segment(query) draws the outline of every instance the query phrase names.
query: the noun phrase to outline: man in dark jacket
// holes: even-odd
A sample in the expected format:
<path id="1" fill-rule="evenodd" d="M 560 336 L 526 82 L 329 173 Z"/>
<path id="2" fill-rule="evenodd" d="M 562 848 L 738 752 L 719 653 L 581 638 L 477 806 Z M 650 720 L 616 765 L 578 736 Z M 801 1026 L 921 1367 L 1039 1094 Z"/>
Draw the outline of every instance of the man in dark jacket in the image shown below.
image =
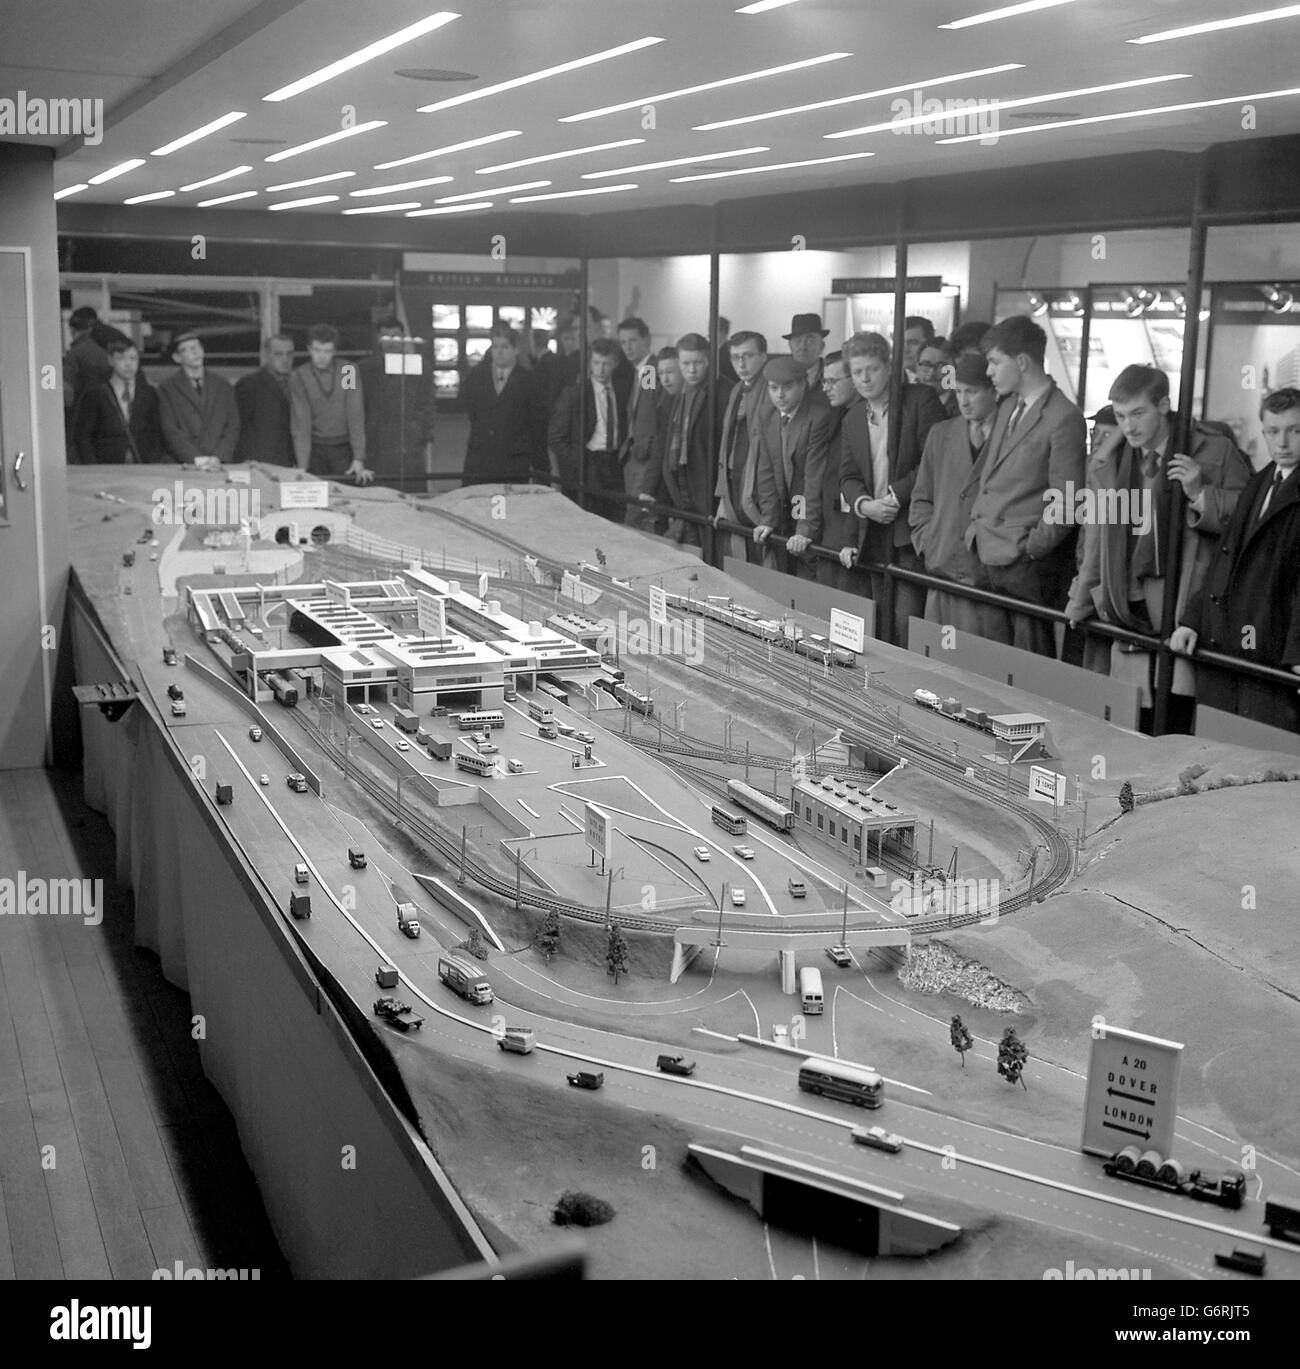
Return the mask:
<path id="1" fill-rule="evenodd" d="M 711 350 L 707 338 L 690 332 L 677 340 L 677 355 L 684 386 L 671 411 L 663 443 L 663 472 L 669 500 L 675 508 L 708 517 L 712 516 L 717 456 L 720 446 L 723 417 L 731 386 L 710 378 Z M 714 530 L 710 524 L 676 519 L 675 541 L 701 547 L 705 561 L 712 561 Z M 710 398 L 716 388 L 716 405 Z"/>
<path id="2" fill-rule="evenodd" d="M 823 358 L 822 389 L 829 403 L 828 454 L 822 485 L 822 519 L 821 544 L 837 553 L 851 547 L 855 556 L 860 532 L 858 521 L 842 496 L 840 485 L 840 464 L 842 429 L 846 416 L 861 400 L 850 375 L 847 361 L 839 350 Z M 849 578 L 857 573 L 845 567 L 840 560 L 821 557 L 816 562 L 817 582 L 845 591 L 856 591 Z"/>
<path id="3" fill-rule="evenodd" d="M 367 463 L 379 484 L 407 490 L 422 488 L 432 453 L 436 405 L 431 367 L 426 356 L 418 354 L 419 370 L 407 370 L 409 352 L 403 327 L 394 321 L 378 326 L 375 353 L 358 362 L 365 419 Z"/>
<path id="4" fill-rule="evenodd" d="M 259 461 L 274 465 L 293 466 L 295 461 L 290 422 L 290 378 L 293 370 L 294 346 L 291 338 L 283 333 L 267 337 L 263 345 L 264 366 L 257 371 L 240 378 L 234 388 L 240 423 L 239 436 L 235 457 L 237 462 Z"/>
<path id="5" fill-rule="evenodd" d="M 156 463 L 162 461 L 162 439 L 157 391 L 139 373 L 138 349 L 128 341 L 110 342 L 108 355 L 112 371 L 109 381 L 87 390 L 79 407 L 75 432 L 75 445 L 78 461 L 83 464 L 119 464 Z"/>
<path id="6" fill-rule="evenodd" d="M 518 334 L 507 326 L 499 324 L 492 330 L 491 351 L 467 374 L 464 389 L 465 408 L 470 426 L 462 484 L 526 483 L 531 480 L 548 481 L 546 453 L 546 405 L 535 373 L 518 364 Z"/>
<path id="7" fill-rule="evenodd" d="M 1174 650 L 1190 655 L 1202 648 L 1296 673 L 1296 688 L 1258 681 L 1197 662 L 1197 703 L 1293 731 L 1300 731 L 1300 535 L 1300 390 L 1287 387 L 1268 396 L 1261 409 L 1261 427 L 1272 461 L 1253 476 L 1240 495 L 1199 592 L 1193 596 L 1169 642 Z"/>
<path id="8" fill-rule="evenodd" d="M 563 390 L 552 413 L 548 431 L 548 447 L 557 467 L 554 472 L 564 489 L 576 495 L 580 484 L 622 494 L 623 478 L 618 454 L 627 430 L 628 388 L 622 383 L 616 364 L 622 354 L 616 341 L 601 337 L 591 342 L 588 378 Z M 623 522 L 623 503 L 593 495 L 590 500 L 592 511 L 613 521 Z"/>

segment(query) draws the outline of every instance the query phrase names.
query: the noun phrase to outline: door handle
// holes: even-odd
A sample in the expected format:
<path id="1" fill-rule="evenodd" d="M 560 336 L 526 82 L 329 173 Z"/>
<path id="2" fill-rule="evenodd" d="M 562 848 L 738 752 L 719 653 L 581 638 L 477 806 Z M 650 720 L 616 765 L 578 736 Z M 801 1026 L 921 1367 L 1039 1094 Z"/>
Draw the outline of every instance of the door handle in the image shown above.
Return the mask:
<path id="1" fill-rule="evenodd" d="M 26 483 L 21 474 L 23 464 L 25 457 L 25 451 L 19 451 L 15 458 L 13 474 L 15 483 L 19 491 L 25 491 L 27 487 Z"/>

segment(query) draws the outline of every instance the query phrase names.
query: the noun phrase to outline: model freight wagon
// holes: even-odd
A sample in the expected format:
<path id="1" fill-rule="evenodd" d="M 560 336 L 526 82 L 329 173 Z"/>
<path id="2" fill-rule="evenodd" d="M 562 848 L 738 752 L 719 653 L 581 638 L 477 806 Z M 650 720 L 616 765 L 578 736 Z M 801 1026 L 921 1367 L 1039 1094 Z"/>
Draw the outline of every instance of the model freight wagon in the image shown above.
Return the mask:
<path id="1" fill-rule="evenodd" d="M 442 955 L 438 962 L 438 974 L 442 982 L 462 997 L 475 1004 L 490 1004 L 493 1000 L 493 991 L 484 974 L 474 965 L 462 957 L 451 955 Z"/>

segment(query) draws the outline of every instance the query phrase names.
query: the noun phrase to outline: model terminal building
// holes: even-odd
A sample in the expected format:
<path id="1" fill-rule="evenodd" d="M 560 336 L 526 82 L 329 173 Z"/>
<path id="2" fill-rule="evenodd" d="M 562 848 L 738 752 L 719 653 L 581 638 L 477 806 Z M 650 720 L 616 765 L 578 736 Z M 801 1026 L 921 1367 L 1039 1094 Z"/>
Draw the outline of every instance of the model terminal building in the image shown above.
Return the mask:
<path id="1" fill-rule="evenodd" d="M 481 600 L 414 564 L 393 580 L 188 590 L 188 618 L 256 702 L 273 698 L 275 679 L 291 672 L 319 672 L 319 687 L 326 696 L 347 703 L 365 702 L 374 695 L 426 716 L 434 707 L 500 709 L 508 682 L 531 688 L 538 675 L 590 670 L 601 665 L 599 654 L 535 622 L 527 623 L 503 611 L 496 600 Z M 245 605 L 273 613 L 276 602 L 285 604 L 285 627 L 305 646 L 277 647 L 250 630 Z"/>

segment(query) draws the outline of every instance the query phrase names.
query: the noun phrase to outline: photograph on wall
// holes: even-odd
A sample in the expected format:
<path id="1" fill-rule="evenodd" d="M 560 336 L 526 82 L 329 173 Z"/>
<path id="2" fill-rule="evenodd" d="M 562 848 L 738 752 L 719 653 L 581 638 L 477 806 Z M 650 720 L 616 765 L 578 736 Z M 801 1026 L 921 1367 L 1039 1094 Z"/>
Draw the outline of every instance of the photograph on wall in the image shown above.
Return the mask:
<path id="1" fill-rule="evenodd" d="M 461 306 L 436 303 L 432 305 L 432 319 L 434 329 L 444 331 L 458 331 L 461 326 Z"/>

